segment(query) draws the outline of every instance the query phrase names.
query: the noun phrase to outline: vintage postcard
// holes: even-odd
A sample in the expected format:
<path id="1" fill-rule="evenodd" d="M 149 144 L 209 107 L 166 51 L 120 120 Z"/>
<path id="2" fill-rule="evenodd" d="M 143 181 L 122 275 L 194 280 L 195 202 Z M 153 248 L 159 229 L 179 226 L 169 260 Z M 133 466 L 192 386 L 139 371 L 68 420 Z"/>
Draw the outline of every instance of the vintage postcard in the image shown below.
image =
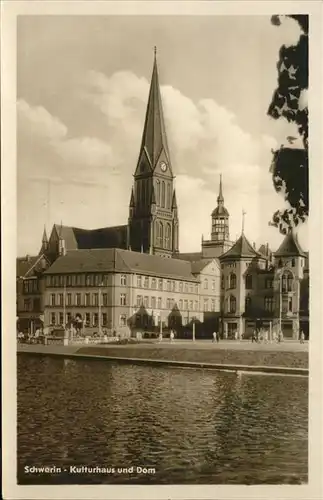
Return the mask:
<path id="1" fill-rule="evenodd" d="M 322 314 L 322 193 L 321 145 L 322 123 L 322 5 L 317 2 L 8 2 L 2 2 L 2 184 L 3 352 L 3 490 L 5 499 L 99 498 L 124 499 L 299 498 L 322 499 L 321 477 L 322 457 Z"/>

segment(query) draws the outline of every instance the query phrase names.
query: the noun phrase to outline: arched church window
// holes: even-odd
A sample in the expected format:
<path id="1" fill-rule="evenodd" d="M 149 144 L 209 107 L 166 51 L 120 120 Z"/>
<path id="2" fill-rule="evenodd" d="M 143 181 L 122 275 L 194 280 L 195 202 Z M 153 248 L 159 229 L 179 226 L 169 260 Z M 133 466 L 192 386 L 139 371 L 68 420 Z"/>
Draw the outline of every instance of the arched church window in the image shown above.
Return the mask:
<path id="1" fill-rule="evenodd" d="M 171 187 L 170 183 L 167 183 L 167 208 L 171 209 Z"/>
<path id="2" fill-rule="evenodd" d="M 168 222 L 166 226 L 165 239 L 165 248 L 170 249 L 171 247 L 170 242 L 171 244 L 171 227 L 169 223 Z"/>
<path id="3" fill-rule="evenodd" d="M 158 221 L 157 224 L 157 245 L 160 247 L 164 246 L 163 245 L 163 223 L 160 221 Z"/>
<path id="4" fill-rule="evenodd" d="M 229 312 L 231 313 L 235 313 L 236 311 L 236 299 L 232 294 L 229 299 Z"/>
<path id="5" fill-rule="evenodd" d="M 161 190 L 161 207 L 164 208 L 165 208 L 165 199 L 166 195 L 165 188 L 165 183 L 166 182 L 162 181 Z"/>
<path id="6" fill-rule="evenodd" d="M 156 201 L 158 206 L 160 206 L 160 182 L 157 178 L 156 185 L 156 189 L 157 199 Z"/>
<path id="7" fill-rule="evenodd" d="M 236 288 L 236 275 L 233 273 L 231 273 L 229 277 L 229 288 L 233 289 Z"/>

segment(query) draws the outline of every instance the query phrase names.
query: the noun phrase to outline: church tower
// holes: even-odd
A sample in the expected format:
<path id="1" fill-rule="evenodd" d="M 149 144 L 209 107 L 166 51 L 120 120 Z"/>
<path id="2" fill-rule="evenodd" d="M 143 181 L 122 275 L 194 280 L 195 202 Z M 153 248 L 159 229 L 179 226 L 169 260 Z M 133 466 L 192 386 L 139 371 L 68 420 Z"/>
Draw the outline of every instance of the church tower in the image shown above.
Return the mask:
<path id="1" fill-rule="evenodd" d="M 219 193 L 217 200 L 217 207 L 213 211 L 211 215 L 212 224 L 211 229 L 211 240 L 202 240 L 202 252 L 203 258 L 211 258 L 218 257 L 231 248 L 232 244 L 229 238 L 229 213 L 224 204 L 224 200 L 222 184 L 222 176 L 220 173 Z"/>
<path id="2" fill-rule="evenodd" d="M 157 61 L 155 47 L 153 69 L 142 139 L 137 166 L 134 175 L 134 182 L 129 207 L 128 230 L 128 248 L 134 251 L 148 253 L 167 257 L 171 257 L 178 252 L 179 229 L 176 196 L 174 188 L 174 178 L 167 141 L 159 83 Z"/>

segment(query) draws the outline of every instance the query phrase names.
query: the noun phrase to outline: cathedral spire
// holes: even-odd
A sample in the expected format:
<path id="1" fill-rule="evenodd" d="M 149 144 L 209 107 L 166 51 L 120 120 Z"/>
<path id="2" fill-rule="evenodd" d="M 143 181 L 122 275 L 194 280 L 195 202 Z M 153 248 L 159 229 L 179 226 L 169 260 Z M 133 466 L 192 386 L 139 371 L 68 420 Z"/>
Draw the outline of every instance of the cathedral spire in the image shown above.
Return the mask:
<path id="1" fill-rule="evenodd" d="M 224 199 L 222 189 L 222 174 L 220 174 L 219 190 L 219 194 L 217 200 L 218 204 L 220 203 L 224 203 Z"/>
<path id="2" fill-rule="evenodd" d="M 132 187 L 131 194 L 131 196 L 129 206 L 131 208 L 135 207 L 134 191 Z"/>
<path id="3" fill-rule="evenodd" d="M 177 205 L 176 192 L 174 188 L 173 194 L 172 205 L 172 209 L 177 209 Z"/>
<path id="4" fill-rule="evenodd" d="M 46 226 L 44 224 L 44 227 L 42 239 L 42 243 L 44 244 L 48 244 L 48 239 L 46 230 Z"/>
<path id="5" fill-rule="evenodd" d="M 147 155 L 153 170 L 155 168 L 161 152 L 163 149 L 169 162 L 169 154 L 166 133 L 159 82 L 156 48 L 154 46 L 154 61 L 147 107 L 143 134 L 140 152 L 140 157 L 144 150 Z"/>

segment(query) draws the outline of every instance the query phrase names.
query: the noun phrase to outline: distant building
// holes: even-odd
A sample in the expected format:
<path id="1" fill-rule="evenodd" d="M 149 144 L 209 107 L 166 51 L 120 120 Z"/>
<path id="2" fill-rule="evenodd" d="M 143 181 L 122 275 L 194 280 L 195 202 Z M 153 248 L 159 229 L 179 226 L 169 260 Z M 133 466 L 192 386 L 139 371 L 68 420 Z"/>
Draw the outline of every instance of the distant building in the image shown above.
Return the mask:
<path id="1" fill-rule="evenodd" d="M 289 233 L 275 254 L 264 244 L 257 250 L 249 242 L 243 232 L 234 244 L 230 239 L 230 215 L 225 205 L 221 176 L 217 204 L 211 215 L 211 234 L 209 240 L 202 238 L 201 251 L 192 253 L 179 253 L 179 217 L 174 182 L 174 175 L 168 146 L 159 85 L 157 62 L 155 56 L 142 139 L 130 197 L 128 221 L 126 225 L 89 230 L 55 224 L 48 239 L 45 230 L 39 256 L 17 259 L 17 305 L 18 327 L 32 331 L 40 324 L 50 328 L 75 325 L 86 333 L 115 330 L 123 335 L 131 335 L 138 329 L 150 331 L 174 327 L 180 335 L 191 335 L 193 322 L 198 336 L 211 336 L 215 329 L 230 337 L 237 330 L 248 335 L 256 327 L 281 324 L 286 336 L 297 337 L 300 328 L 308 332 L 308 293 L 309 288 L 308 255 L 303 252 L 294 233 Z"/>

